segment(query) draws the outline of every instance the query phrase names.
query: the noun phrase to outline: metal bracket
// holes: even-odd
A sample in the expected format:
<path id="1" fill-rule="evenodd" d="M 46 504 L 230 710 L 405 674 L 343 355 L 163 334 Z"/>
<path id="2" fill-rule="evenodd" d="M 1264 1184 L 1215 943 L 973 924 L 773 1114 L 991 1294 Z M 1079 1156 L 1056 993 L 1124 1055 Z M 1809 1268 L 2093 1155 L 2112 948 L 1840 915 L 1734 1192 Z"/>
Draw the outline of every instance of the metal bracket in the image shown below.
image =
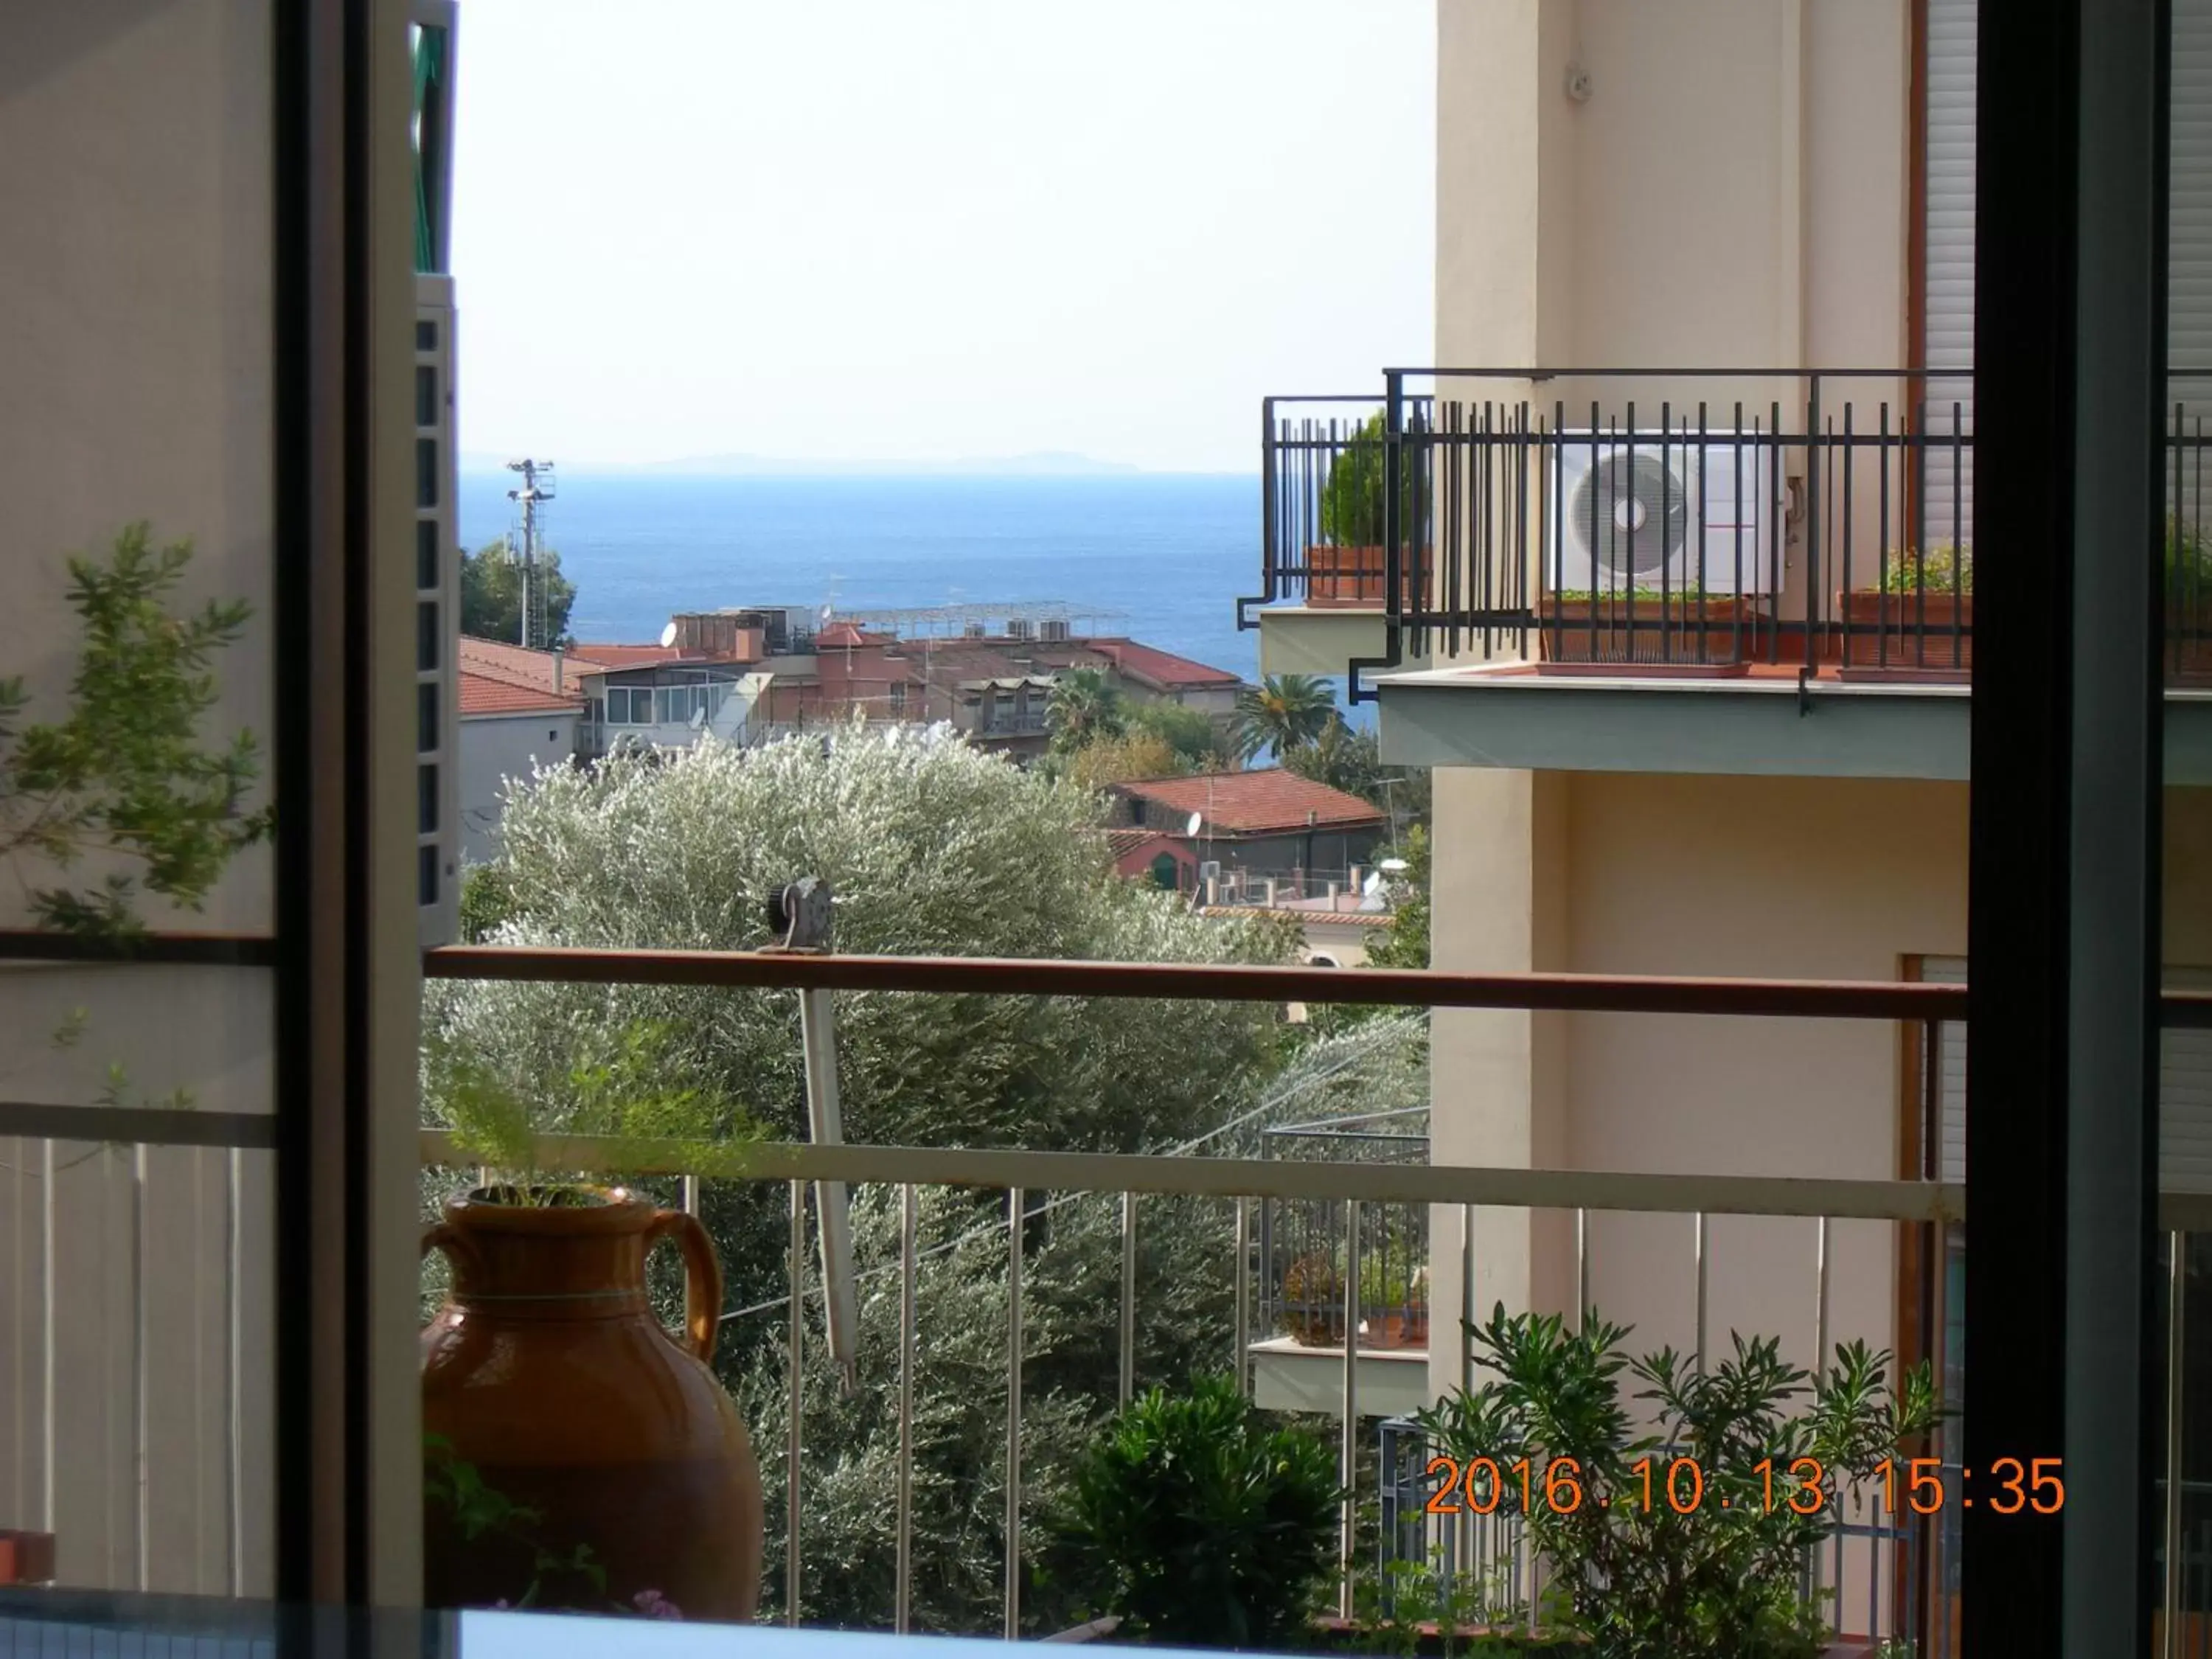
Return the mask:
<path id="1" fill-rule="evenodd" d="M 780 940 L 767 949 L 785 951 L 826 951 L 830 947 L 834 916 L 834 900 L 828 884 L 817 877 L 806 876 L 792 882 L 769 897 L 767 908 L 769 927 Z"/>
<path id="2" fill-rule="evenodd" d="M 825 1291 L 825 1333 L 830 1356 L 840 1370 L 846 1393 L 857 1386 L 857 1305 L 848 1195 L 842 1182 L 819 1182 L 815 1191 L 821 1267 Z M 827 988 L 800 990 L 800 1020 L 810 1136 L 815 1145 L 842 1145 L 834 998 Z M 777 953 L 828 953 L 834 916 L 834 898 L 826 882 L 809 875 L 789 883 L 769 899 L 768 921 L 782 942 L 767 948 Z"/>

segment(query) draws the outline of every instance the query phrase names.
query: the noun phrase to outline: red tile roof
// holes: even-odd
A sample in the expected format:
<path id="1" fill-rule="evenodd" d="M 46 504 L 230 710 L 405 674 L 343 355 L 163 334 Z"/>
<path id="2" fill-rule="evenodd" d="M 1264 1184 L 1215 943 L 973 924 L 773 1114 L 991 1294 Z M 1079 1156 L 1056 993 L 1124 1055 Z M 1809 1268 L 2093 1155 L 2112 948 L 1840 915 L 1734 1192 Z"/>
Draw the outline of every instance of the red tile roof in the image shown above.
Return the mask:
<path id="1" fill-rule="evenodd" d="M 899 636 L 892 633 L 870 631 L 850 621 L 836 621 L 825 625 L 816 635 L 817 647 L 843 647 L 875 645 L 889 645 L 900 643 Z"/>
<path id="2" fill-rule="evenodd" d="M 1100 638 L 1079 641 L 1110 659 L 1122 674 L 1165 688 L 1188 689 L 1208 686 L 1233 687 L 1243 684 L 1237 675 L 1129 640 Z"/>
<path id="3" fill-rule="evenodd" d="M 465 667 L 458 672 L 459 712 L 461 715 L 502 715 L 541 713 L 572 714 L 580 708 L 580 697 L 553 693 L 550 690 L 522 685 L 505 678 L 483 673 Z"/>
<path id="4" fill-rule="evenodd" d="M 464 635 L 459 643 L 459 665 L 463 669 L 520 685 L 553 690 L 557 681 L 562 691 L 575 693 L 575 676 L 604 665 L 592 654 L 592 647 L 579 647 L 557 653 Z"/>
<path id="5" fill-rule="evenodd" d="M 1308 780 L 1281 768 L 1127 782 L 1115 786 L 1116 792 L 1159 806 L 1177 816 L 1199 812 L 1213 832 L 1251 835 L 1300 832 L 1310 827 L 1338 829 L 1383 825 L 1384 813 L 1363 799 Z"/>
<path id="6" fill-rule="evenodd" d="M 632 667 L 680 659 L 682 653 L 678 647 L 653 644 L 580 643 L 574 649 L 574 655 L 577 659 L 587 659 L 595 665 L 616 669 Z"/>

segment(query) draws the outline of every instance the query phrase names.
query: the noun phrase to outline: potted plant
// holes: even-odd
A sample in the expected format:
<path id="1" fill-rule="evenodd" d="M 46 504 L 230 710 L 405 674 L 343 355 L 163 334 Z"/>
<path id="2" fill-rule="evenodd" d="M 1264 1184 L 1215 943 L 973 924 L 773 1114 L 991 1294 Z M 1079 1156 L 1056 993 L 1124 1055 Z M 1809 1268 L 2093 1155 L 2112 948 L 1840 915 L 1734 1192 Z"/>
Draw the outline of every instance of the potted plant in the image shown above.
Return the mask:
<path id="1" fill-rule="evenodd" d="M 1300 1346 L 1328 1347 L 1340 1340 L 1342 1328 L 1343 1273 L 1330 1251 L 1311 1251 L 1293 1259 L 1285 1269 L 1281 1284 L 1282 1319 L 1288 1334 Z"/>
<path id="2" fill-rule="evenodd" d="M 1321 495 L 1319 513 L 1322 542 L 1307 548 L 1307 603 L 1312 606 L 1381 607 L 1386 596 L 1385 514 L 1387 459 L 1384 420 L 1379 413 L 1359 425 L 1333 461 Z M 1400 519 L 1401 544 L 1418 547 L 1417 569 L 1401 571 L 1404 602 L 1412 609 L 1428 591 L 1432 559 L 1418 483 L 1409 475 L 1402 489 Z"/>
<path id="3" fill-rule="evenodd" d="M 1379 1296 L 1379 1308 L 1364 1320 L 1361 1345 L 1385 1350 L 1425 1346 L 1428 1334 L 1428 1282 L 1425 1265 L 1413 1266 L 1401 1260 L 1384 1263 L 1377 1281 L 1369 1280 L 1371 1289 L 1363 1289 L 1362 1306 L 1376 1306 L 1374 1297 Z"/>
<path id="4" fill-rule="evenodd" d="M 595 1167 L 620 1167 L 623 1145 L 661 1127 L 720 1115 L 717 1103 L 668 1085 L 670 1033 L 647 1023 L 621 1027 L 611 1050 L 574 1069 L 558 1100 L 528 1101 L 441 1039 L 426 1046 L 426 1091 L 464 1149 L 510 1172 L 449 1196 L 422 1243 L 451 1263 L 450 1290 L 421 1338 L 423 1427 L 469 1479 L 432 1483 L 425 1496 L 425 1594 L 430 1606 L 492 1606 L 558 1570 L 565 1595 L 642 1608 L 648 1595 L 708 1620 L 749 1620 L 757 1597 L 763 1549 L 760 1479 L 742 1418 L 711 1370 L 722 1308 L 722 1273 L 711 1241 L 697 1218 L 621 1187 L 578 1182 L 538 1167 L 539 1133 L 548 1127 L 600 1140 Z M 686 1267 L 684 1329 L 677 1337 L 655 1317 L 645 1282 L 647 1255 L 663 1240 L 678 1245 Z M 490 1525 L 450 1501 L 458 1490 L 496 1492 L 507 1524 Z M 726 1143 L 684 1147 L 686 1167 L 732 1167 Z"/>
<path id="5" fill-rule="evenodd" d="M 1881 562 L 1875 586 L 1837 593 L 1837 614 L 1844 624 L 1842 659 L 1845 669 L 1887 669 L 1902 672 L 1963 676 L 1972 666 L 1973 557 L 1972 548 L 1942 543 L 1923 553 L 1907 547 Z"/>
<path id="6" fill-rule="evenodd" d="M 2163 573 L 2166 668 L 2172 678 L 2183 683 L 2200 683 L 2212 678 L 2212 546 L 2201 530 L 2169 516 L 2166 526 Z"/>
<path id="7" fill-rule="evenodd" d="M 1850 1505 L 1882 1504 L 1884 1462 L 1899 1470 L 1941 1416 L 1929 1368 L 1920 1364 L 1889 1385 L 1890 1356 L 1856 1342 L 1840 1346 L 1819 1376 L 1783 1362 L 1778 1339 L 1732 1337 L 1733 1353 L 1700 1366 L 1669 1348 L 1632 1359 L 1620 1346 L 1629 1330 L 1592 1316 L 1574 1331 L 1559 1316 L 1507 1315 L 1501 1304 L 1486 1324 L 1469 1326 L 1478 1363 L 1494 1380 L 1451 1395 L 1418 1418 L 1459 1489 L 1457 1504 L 1514 1504 L 1558 1599 L 1542 1610 L 1547 1633 L 1578 1635 L 1597 1653 L 1665 1654 L 1684 1659 L 1816 1659 L 1828 1643 L 1820 1597 L 1804 1594 L 1807 1555 L 1834 1535 Z M 1515 1468 L 1526 1458 L 1534 1480 L 1524 1511 Z M 1808 1485 L 1802 1459 L 1819 1463 L 1817 1484 Z M 1624 1382 L 1638 1384 L 1633 1412 L 1622 1397 Z"/>
<path id="8" fill-rule="evenodd" d="M 1675 667 L 1707 672 L 1723 671 L 1748 659 L 1760 616 L 1751 599 L 1741 594 L 1712 592 L 1696 586 L 1633 586 L 1558 590 L 1543 594 L 1537 605 L 1539 660 L 1547 664 L 1632 668 Z"/>
<path id="9" fill-rule="evenodd" d="M 1184 1395 L 1154 1389 L 1121 1409 L 1078 1465 L 1057 1531 L 1103 1610 L 1121 1620 L 1118 1633 L 1161 1645 L 1289 1651 L 1307 1630 L 1334 1565 L 1340 1498 L 1334 1454 L 1320 1437 L 1302 1430 L 1271 1428 L 1232 1378 L 1200 1377 Z"/>

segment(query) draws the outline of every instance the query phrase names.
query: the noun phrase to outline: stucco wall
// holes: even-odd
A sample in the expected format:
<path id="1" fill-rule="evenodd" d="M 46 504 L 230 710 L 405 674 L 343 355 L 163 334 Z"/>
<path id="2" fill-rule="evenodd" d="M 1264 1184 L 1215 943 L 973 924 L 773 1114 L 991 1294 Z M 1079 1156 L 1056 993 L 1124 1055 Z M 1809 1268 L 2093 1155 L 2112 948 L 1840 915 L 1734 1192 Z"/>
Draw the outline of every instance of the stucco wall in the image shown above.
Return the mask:
<path id="1" fill-rule="evenodd" d="M 1568 966 L 1575 971 L 1870 979 L 1895 977 L 1907 955 L 1964 952 L 1967 790 L 1957 784 L 1893 781 L 1674 777 L 1585 774 L 1567 778 Z M 1902 1049 L 1895 1027 L 1857 1022 L 1577 1015 L 1567 1018 L 1563 1139 L 1571 1166 L 1669 1172 L 1887 1177 L 1898 1172 Z M 1781 1334 L 1800 1362 L 1811 1357 L 1815 1315 L 1815 1224 L 1807 1220 L 1714 1218 L 1709 1235 L 1709 1344 L 1734 1329 Z M 1643 1340 L 1686 1346 L 1694 1337 L 1695 1270 L 1691 1218 L 1602 1215 L 1590 1224 L 1592 1297 L 1609 1316 L 1634 1321 Z M 1892 1230 L 1877 1223 L 1837 1223 L 1832 1249 L 1831 1319 L 1835 1335 L 1892 1340 Z"/>
<path id="2" fill-rule="evenodd" d="M 1434 929 L 1439 967 L 1845 979 L 1893 978 L 1911 956 L 1966 953 L 1968 787 L 1945 782 L 1440 770 Z M 1437 1161 L 1659 1172 L 1888 1178 L 1899 1173 L 1904 1054 L 1898 1028 L 1862 1022 L 1462 1012 L 1435 1016 L 1433 1154 Z M 1792 1358 L 1809 1359 L 1816 1321 L 1815 1224 L 1796 1219 L 1716 1217 L 1708 1232 L 1708 1343 L 1735 1329 L 1781 1335 Z M 1593 1214 L 1589 1224 L 1592 1299 L 1606 1316 L 1635 1323 L 1638 1344 L 1688 1346 L 1695 1336 L 1694 1224 L 1691 1218 Z M 2212 789 L 2170 791 L 2166 821 L 2165 960 L 2176 966 L 2212 966 Z M 1478 1215 L 1478 1303 L 1567 1306 L 1572 1236 L 1540 1218 L 1487 1211 Z M 1894 1235 L 1883 1224 L 1837 1222 L 1831 1241 L 1832 1335 L 1894 1342 Z M 1455 1305 L 1458 1262 L 1437 1266 L 1441 1305 Z M 1458 1218 L 1440 1212 L 1433 1236 L 1455 1250 Z"/>
<path id="3" fill-rule="evenodd" d="M 499 855 L 498 827 L 506 780 L 527 778 L 538 765 L 567 762 L 576 751 L 578 717 L 574 712 L 548 712 L 526 715 L 465 718 L 459 722 L 460 805 L 464 864 L 486 863 Z M 634 728 L 650 741 L 657 728 Z"/>
<path id="4" fill-rule="evenodd" d="M 1443 0 L 1438 8 L 1437 362 L 1450 365 L 1893 366 L 1904 351 L 1909 33 L 1906 0 Z M 1588 76 L 1587 99 L 1568 96 L 1571 64 Z"/>

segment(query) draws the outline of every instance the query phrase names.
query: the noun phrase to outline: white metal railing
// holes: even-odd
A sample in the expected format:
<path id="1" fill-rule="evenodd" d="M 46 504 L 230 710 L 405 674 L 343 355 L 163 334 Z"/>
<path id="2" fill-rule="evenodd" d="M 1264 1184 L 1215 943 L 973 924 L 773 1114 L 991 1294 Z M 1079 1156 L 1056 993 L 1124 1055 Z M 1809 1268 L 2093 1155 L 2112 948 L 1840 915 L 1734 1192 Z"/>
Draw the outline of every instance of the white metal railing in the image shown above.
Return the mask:
<path id="1" fill-rule="evenodd" d="M 1176 1194 L 1235 1202 L 1238 1261 L 1231 1355 L 1240 1382 L 1249 1389 L 1252 1340 L 1249 1249 L 1255 1198 L 1336 1200 L 1356 1249 L 1358 1206 L 1372 1202 L 1440 1205 L 1460 1209 L 1462 1304 L 1471 1303 L 1477 1208 L 1564 1212 L 1574 1217 L 1574 1277 L 1581 1305 L 1589 1304 L 1591 1215 L 1603 1211 L 1680 1216 L 1694 1260 L 1697 1356 L 1706 1349 L 1711 1218 L 1726 1215 L 1796 1218 L 1809 1222 L 1804 1310 L 1818 1353 L 1829 1348 L 1832 1225 L 1850 1220 L 1926 1225 L 1940 1263 L 1949 1230 L 1965 1220 L 1965 1190 L 1959 1182 L 1586 1171 L 969 1148 L 743 1142 L 707 1157 L 695 1146 L 543 1135 L 533 1147 L 538 1168 L 583 1174 L 659 1176 L 713 1179 L 789 1182 L 792 1196 L 792 1285 L 803 1285 L 811 1243 L 804 1219 L 806 1187 L 819 1182 L 887 1184 L 900 1192 L 900 1348 L 896 1382 L 899 1407 L 895 1629 L 911 1629 L 913 1431 L 918 1262 L 915 1221 L 917 1188 L 940 1184 L 1003 1188 L 1016 1195 L 1008 1211 L 1007 1503 L 1003 1616 L 1009 1638 L 1020 1631 L 1022 1302 L 1022 1194 L 1049 1190 L 1060 1203 L 1086 1196 L 1120 1200 L 1124 1249 L 1120 1288 L 1121 1398 L 1133 1389 L 1137 1286 L 1132 1267 L 1142 1195 Z M 794 1297 L 786 1466 L 786 1613 L 794 1625 L 802 1600 L 800 1302 Z M 1341 1475 L 1347 1494 L 1340 1529 L 1340 1610 L 1349 1613 L 1358 1492 L 1358 1346 L 1343 1344 Z M 2163 1194 L 2160 1218 L 2180 1255 L 2187 1233 L 2212 1224 L 2212 1196 Z M 466 1166 L 475 1160 L 449 1133 L 426 1128 L 419 1139 L 424 1165 Z M 1347 1323 L 1357 1318 L 1358 1267 L 1346 1262 Z M 2179 1389 L 2171 1400 L 2170 1443 L 2179 1445 Z M 2177 1352 L 2180 1301 L 2172 1309 Z"/>

